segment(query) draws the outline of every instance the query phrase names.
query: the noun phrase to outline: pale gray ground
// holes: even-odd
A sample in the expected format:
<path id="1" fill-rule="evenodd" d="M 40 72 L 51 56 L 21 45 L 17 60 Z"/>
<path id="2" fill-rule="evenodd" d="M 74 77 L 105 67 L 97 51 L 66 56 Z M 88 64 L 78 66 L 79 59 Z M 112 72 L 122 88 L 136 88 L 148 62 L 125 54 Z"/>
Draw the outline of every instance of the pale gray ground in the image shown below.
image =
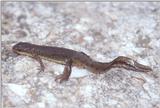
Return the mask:
<path id="1" fill-rule="evenodd" d="M 12 2 L 4 3 L 3 1 L 2 6 L 2 66 L 3 88 L 3 104 L 4 108 L 160 108 L 160 3 L 141 3 L 129 3 L 125 2 L 117 3 L 95 3 L 97 2 L 89 3 L 55 3 L 45 2 L 41 3 L 35 2 Z M 60 84 L 54 81 L 56 75 L 60 74 L 63 70 L 64 66 L 60 65 L 44 60 L 45 68 L 46 66 L 45 72 L 38 74 L 40 68 L 38 62 L 31 58 L 24 56 L 17 56 L 11 51 L 12 46 L 20 41 L 24 41 L 37 44 L 64 47 L 73 49 L 78 51 L 82 51 L 86 53 L 96 60 L 106 62 L 111 60 L 121 55 L 133 58 L 143 64 L 151 66 L 153 70 L 153 72 L 146 74 L 138 72 L 129 71 L 122 69 L 113 69 L 101 75 L 89 74 L 90 72 L 83 69 L 75 68 L 71 71 L 74 75 L 67 82 Z"/>

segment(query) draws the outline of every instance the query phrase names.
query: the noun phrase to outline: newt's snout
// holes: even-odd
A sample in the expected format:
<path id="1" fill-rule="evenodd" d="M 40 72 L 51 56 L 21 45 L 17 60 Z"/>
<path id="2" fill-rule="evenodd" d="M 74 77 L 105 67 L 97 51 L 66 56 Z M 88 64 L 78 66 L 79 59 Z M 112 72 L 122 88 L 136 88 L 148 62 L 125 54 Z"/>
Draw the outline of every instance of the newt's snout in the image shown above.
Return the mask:
<path id="1" fill-rule="evenodd" d="M 14 53 L 18 53 L 19 50 L 20 52 L 20 49 L 17 43 L 16 46 L 15 44 L 12 48 L 12 50 Z"/>

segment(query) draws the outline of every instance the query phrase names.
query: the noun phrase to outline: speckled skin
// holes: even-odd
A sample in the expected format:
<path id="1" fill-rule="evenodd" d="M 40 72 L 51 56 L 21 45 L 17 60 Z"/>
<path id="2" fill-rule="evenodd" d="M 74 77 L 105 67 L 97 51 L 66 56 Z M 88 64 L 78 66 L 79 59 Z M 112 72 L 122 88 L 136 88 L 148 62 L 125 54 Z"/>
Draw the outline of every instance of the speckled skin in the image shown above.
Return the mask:
<path id="1" fill-rule="evenodd" d="M 71 73 L 71 71 L 72 65 L 77 66 L 78 66 L 89 69 L 92 72 L 96 74 L 103 73 L 107 70 L 111 69 L 112 68 L 124 68 L 130 70 L 144 72 L 148 72 L 152 70 L 150 67 L 142 65 L 131 59 L 126 57 L 120 56 L 113 60 L 114 61 L 104 63 L 95 61 L 92 59 L 87 55 L 85 53 L 76 51 L 69 49 L 58 47 L 54 47 L 37 45 L 25 42 L 21 42 L 13 46 L 13 51 L 18 54 L 26 55 L 34 58 L 39 61 L 42 70 L 44 71 L 44 67 L 43 63 L 41 59 L 43 58 L 44 59 L 50 60 L 55 62 L 58 63 L 65 65 L 64 71 L 62 75 L 57 76 L 56 80 L 59 80 L 60 78 L 60 82 L 62 82 L 68 79 Z"/>

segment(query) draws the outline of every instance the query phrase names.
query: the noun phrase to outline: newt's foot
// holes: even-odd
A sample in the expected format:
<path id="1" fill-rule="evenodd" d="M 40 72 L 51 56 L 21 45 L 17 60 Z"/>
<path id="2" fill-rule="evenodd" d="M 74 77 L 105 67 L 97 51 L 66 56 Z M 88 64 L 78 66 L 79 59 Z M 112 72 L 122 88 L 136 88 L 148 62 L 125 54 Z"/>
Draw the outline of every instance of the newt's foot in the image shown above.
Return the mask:
<path id="1" fill-rule="evenodd" d="M 45 68 L 45 67 L 42 66 L 37 69 L 41 72 L 44 72 Z"/>
<path id="2" fill-rule="evenodd" d="M 57 76 L 56 75 L 55 81 L 61 83 L 68 80 L 69 79 L 68 76 L 64 75 L 65 74 L 61 74 Z"/>
<path id="3" fill-rule="evenodd" d="M 44 72 L 45 68 L 44 66 L 45 65 L 41 66 L 41 71 Z"/>

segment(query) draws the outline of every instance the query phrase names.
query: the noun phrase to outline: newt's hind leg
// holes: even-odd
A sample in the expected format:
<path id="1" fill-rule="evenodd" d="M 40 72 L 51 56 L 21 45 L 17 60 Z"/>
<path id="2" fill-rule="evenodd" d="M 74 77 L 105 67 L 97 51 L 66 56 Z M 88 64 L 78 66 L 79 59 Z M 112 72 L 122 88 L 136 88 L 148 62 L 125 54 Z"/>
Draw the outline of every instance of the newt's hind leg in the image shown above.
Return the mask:
<path id="1" fill-rule="evenodd" d="M 71 70 L 72 66 L 71 68 L 72 64 L 72 60 L 70 59 L 71 60 L 67 60 L 66 63 L 63 73 L 63 74 L 58 75 L 55 80 L 55 81 L 60 80 L 59 82 L 62 83 L 63 81 L 67 81 L 68 80 L 71 73 Z"/>

